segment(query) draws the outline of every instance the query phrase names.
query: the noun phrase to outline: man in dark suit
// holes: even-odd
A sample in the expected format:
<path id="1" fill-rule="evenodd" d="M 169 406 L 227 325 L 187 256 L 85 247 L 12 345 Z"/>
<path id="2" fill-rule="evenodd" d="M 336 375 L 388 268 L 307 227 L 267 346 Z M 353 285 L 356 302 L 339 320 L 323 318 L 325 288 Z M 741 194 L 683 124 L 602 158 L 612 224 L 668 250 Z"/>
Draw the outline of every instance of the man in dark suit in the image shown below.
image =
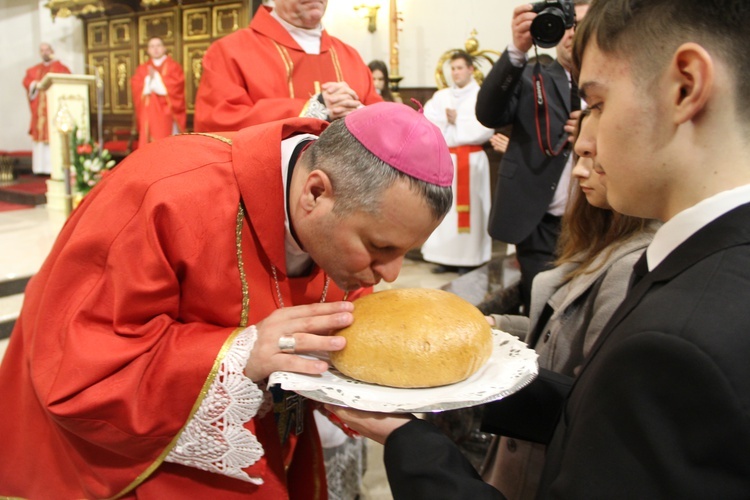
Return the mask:
<path id="1" fill-rule="evenodd" d="M 510 141 L 501 163 L 492 206 L 488 230 L 494 239 L 515 245 L 521 272 L 520 288 L 522 301 L 528 314 L 531 284 L 537 273 L 549 268 L 554 259 L 561 218 L 565 208 L 572 166 L 571 151 L 568 140 L 580 112 L 580 101 L 575 97 L 571 101 L 571 48 L 574 29 L 568 29 L 556 48 L 557 60 L 546 66 L 529 63 L 527 52 L 534 46 L 529 26 L 537 15 L 529 3 L 515 8 L 512 22 L 513 40 L 487 76 L 477 97 L 476 114 L 480 122 L 487 127 L 496 128 L 513 125 Z M 586 12 L 590 0 L 575 0 L 576 17 L 579 22 Z M 536 89 L 544 90 L 545 102 L 541 107 L 537 105 Z M 534 85 L 534 76 L 538 69 L 543 88 Z"/>
<path id="2" fill-rule="evenodd" d="M 750 348 L 750 140 L 750 93 L 745 76 L 750 72 L 750 3 L 744 0 L 595 0 L 577 31 L 574 52 L 580 87 L 592 113 L 583 126 L 575 149 L 596 156 L 611 206 L 622 213 L 665 221 L 635 269 L 631 291 L 605 328 L 575 382 L 544 371 L 536 381 L 515 395 L 487 406 L 492 431 L 549 443 L 539 498 L 750 498 Z M 499 498 L 501 494 L 482 482 L 450 440 L 424 421 L 393 417 L 370 419 L 344 411 L 337 412 L 350 426 L 385 443 L 385 460 L 394 498 Z"/>

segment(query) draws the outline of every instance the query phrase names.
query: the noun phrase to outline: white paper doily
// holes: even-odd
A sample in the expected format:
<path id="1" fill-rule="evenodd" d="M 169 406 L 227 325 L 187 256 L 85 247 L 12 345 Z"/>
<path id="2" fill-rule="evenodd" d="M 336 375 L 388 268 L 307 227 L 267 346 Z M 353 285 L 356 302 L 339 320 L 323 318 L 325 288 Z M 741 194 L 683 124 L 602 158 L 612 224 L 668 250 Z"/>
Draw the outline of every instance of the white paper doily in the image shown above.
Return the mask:
<path id="1" fill-rule="evenodd" d="M 493 330 L 493 353 L 484 366 L 464 381 L 442 387 L 409 389 L 388 387 L 357 381 L 342 374 L 332 367 L 322 375 L 309 375 L 287 372 L 275 372 L 269 376 L 269 385 L 280 384 L 283 389 L 293 391 L 312 400 L 369 411 L 393 413 L 442 411 L 473 406 L 504 398 L 527 385 L 538 375 L 537 353 L 515 336 L 499 330 Z"/>

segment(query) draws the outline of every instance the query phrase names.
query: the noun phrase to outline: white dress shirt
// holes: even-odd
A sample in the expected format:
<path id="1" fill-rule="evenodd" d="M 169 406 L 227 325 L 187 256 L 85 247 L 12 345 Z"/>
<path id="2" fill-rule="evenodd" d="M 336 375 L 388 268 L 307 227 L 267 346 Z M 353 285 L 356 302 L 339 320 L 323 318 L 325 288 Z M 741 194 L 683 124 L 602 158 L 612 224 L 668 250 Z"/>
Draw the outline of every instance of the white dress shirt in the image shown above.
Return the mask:
<path id="1" fill-rule="evenodd" d="M 701 201 L 695 205 L 680 212 L 664 223 L 656 233 L 652 242 L 647 249 L 647 260 L 649 272 L 655 268 L 674 250 L 699 230 L 721 216 L 742 205 L 750 203 L 750 184 L 724 191 Z"/>

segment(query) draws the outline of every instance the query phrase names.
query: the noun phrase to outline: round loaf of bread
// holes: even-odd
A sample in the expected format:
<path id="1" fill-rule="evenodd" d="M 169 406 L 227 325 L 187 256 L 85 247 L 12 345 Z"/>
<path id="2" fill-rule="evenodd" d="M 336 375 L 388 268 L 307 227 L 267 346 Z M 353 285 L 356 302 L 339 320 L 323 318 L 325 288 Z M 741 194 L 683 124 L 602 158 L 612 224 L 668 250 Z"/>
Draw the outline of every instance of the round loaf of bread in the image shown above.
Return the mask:
<path id="1" fill-rule="evenodd" d="M 454 294 L 442 290 L 413 288 L 382 291 L 354 300 L 353 324 L 337 333 L 348 340 L 345 348 L 331 354 L 331 362 L 342 373 L 357 380 L 387 386 L 406 388 L 433 387 L 460 382 L 475 373 L 489 358 L 493 348 L 491 328 L 484 316 L 476 307 Z"/>

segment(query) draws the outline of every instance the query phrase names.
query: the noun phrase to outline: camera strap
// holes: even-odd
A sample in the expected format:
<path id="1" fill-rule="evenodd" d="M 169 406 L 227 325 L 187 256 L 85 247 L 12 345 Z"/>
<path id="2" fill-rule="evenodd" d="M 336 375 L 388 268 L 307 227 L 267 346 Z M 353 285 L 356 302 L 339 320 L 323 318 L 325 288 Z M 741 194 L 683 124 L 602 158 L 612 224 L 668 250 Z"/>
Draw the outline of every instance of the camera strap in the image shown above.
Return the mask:
<path id="1" fill-rule="evenodd" d="M 537 59 L 534 67 L 532 79 L 534 93 L 535 111 L 535 122 L 539 146 L 546 156 L 551 157 L 558 156 L 563 150 L 569 141 L 565 134 L 556 145 L 552 146 L 551 140 L 549 118 L 548 101 L 544 87 L 544 79 L 541 73 L 541 66 Z"/>

